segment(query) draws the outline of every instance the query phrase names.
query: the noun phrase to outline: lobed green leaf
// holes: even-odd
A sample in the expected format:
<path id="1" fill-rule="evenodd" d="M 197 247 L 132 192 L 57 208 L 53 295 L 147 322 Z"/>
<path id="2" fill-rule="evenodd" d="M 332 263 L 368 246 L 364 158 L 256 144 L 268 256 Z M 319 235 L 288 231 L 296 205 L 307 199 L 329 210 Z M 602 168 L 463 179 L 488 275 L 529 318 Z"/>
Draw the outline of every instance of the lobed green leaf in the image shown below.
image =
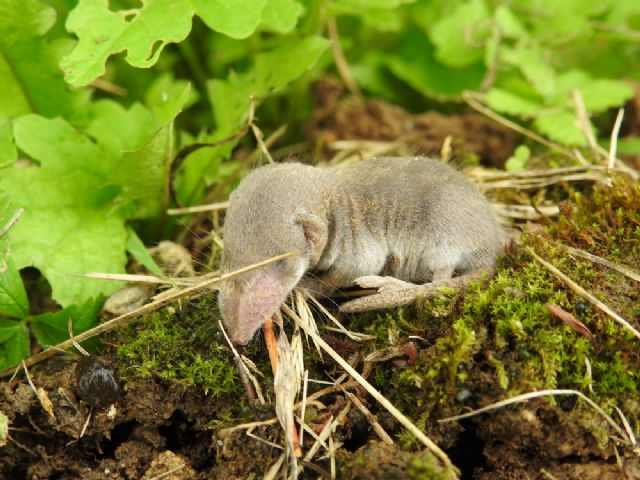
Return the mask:
<path id="1" fill-rule="evenodd" d="M 58 115 L 67 117 L 71 115 L 76 96 L 72 94 L 63 80 L 57 66 L 58 60 L 56 49 L 50 46 L 44 37 L 55 21 L 56 13 L 54 9 L 39 0 L 2 0 L 0 4 L 0 117 L 10 118 L 33 112 L 52 117 Z"/>

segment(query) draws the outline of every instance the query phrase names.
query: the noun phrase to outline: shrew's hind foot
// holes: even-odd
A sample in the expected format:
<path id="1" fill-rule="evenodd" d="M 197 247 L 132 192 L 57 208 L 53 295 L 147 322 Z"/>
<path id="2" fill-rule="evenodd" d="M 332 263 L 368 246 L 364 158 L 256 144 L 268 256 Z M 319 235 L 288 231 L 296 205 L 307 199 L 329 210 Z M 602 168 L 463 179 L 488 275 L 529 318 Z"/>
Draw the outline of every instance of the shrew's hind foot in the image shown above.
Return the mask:
<path id="1" fill-rule="evenodd" d="M 388 276 L 366 275 L 368 276 L 362 276 L 355 279 L 355 283 L 362 288 L 373 289 L 377 289 L 378 293 L 392 292 L 409 288 L 415 287 L 415 284 L 398 279 L 394 277 Z"/>
<path id="2" fill-rule="evenodd" d="M 409 286 L 403 288 L 390 291 L 376 293 L 348 301 L 340 305 L 340 309 L 344 312 L 351 313 L 367 311 L 408 305 L 414 302 L 419 298 L 428 298 L 434 295 L 436 291 L 439 287 L 449 287 L 457 289 L 464 289 L 473 281 L 489 276 L 493 273 L 493 268 L 484 268 L 456 277 L 443 279 L 422 285 L 415 285 L 405 282 Z M 379 278 L 385 279 L 394 277 L 382 277 L 370 276 L 374 279 L 367 285 L 375 285 Z"/>

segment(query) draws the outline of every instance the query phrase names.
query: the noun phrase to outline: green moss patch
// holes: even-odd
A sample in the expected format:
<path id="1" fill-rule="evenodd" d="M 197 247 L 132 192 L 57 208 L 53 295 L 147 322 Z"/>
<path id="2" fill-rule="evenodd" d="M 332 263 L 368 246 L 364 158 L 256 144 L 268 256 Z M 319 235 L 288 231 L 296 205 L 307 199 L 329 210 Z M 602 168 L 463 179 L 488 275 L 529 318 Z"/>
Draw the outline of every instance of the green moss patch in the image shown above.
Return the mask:
<path id="1" fill-rule="evenodd" d="M 139 323 L 121 331 L 117 340 L 120 345 L 117 350 L 122 362 L 122 375 L 124 379 L 133 375 L 147 376 L 154 375 L 190 386 L 198 386 L 208 393 L 218 394 L 241 393 L 242 387 L 231 358 L 231 354 L 218 327 L 217 308 L 209 298 L 190 303 L 183 311 L 176 311 L 174 307 L 169 307 L 145 316 Z"/>

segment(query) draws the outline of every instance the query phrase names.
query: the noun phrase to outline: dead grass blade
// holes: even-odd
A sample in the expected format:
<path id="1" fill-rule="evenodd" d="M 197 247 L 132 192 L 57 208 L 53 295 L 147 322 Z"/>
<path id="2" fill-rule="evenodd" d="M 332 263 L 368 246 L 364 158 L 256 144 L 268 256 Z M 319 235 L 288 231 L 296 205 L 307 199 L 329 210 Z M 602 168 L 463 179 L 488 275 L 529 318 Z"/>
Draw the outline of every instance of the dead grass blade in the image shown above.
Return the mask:
<path id="1" fill-rule="evenodd" d="M 597 143 L 584 103 L 584 99 L 579 89 L 574 89 L 570 92 L 576 109 L 576 114 L 578 122 L 578 125 L 584 137 L 592 152 L 593 158 L 596 159 L 602 160 L 601 152 Z"/>
<path id="2" fill-rule="evenodd" d="M 439 423 L 446 423 L 472 417 L 484 413 L 502 408 L 509 405 L 526 402 L 532 399 L 548 396 L 575 395 L 582 399 L 588 404 L 623 438 L 627 438 L 631 444 L 631 442 L 625 431 L 598 405 L 584 394 L 576 390 L 566 389 L 550 389 L 531 392 L 506 399 L 467 413 L 438 420 Z"/>
<path id="3" fill-rule="evenodd" d="M 53 409 L 53 405 L 48 395 L 44 389 L 40 387 L 36 388 L 31 379 L 27 366 L 23 360 L 22 363 L 22 367 L 24 371 L 27 381 L 43 409 L 49 416 L 53 421 L 57 421 Z"/>
<path id="4" fill-rule="evenodd" d="M 362 342 L 372 340 L 376 338 L 372 335 L 369 335 L 357 332 L 354 332 L 347 329 L 315 298 L 309 294 L 305 292 L 301 292 L 301 293 L 307 302 L 309 301 L 313 302 L 320 311 L 335 324 L 337 328 L 336 330 L 342 333 L 351 339 L 358 342 Z"/>
<path id="5" fill-rule="evenodd" d="M 357 396 L 343 389 L 342 390 L 343 392 L 360 412 L 363 414 L 373 429 L 383 442 L 390 445 L 395 445 L 391 438 L 379 423 L 377 419 L 373 413 L 361 402 Z"/>
<path id="6" fill-rule="evenodd" d="M 541 144 L 570 158 L 575 158 L 571 151 L 555 143 L 550 141 L 543 137 L 511 121 L 488 108 L 478 101 L 476 97 L 482 98 L 482 96 L 474 92 L 466 91 L 462 95 L 463 99 L 474 109 L 495 121 Z"/>
<path id="7" fill-rule="evenodd" d="M 337 69 L 345 85 L 351 94 L 357 97 L 362 97 L 362 94 L 352 75 L 347 61 L 342 50 L 340 39 L 335 18 L 330 14 L 326 20 L 327 31 L 331 42 L 331 47 Z"/>
<path id="8" fill-rule="evenodd" d="M 198 213 L 215 211 L 226 210 L 229 206 L 229 200 L 224 202 L 219 202 L 208 204 L 189 207 L 168 209 L 167 214 L 172 216 L 179 215 Z"/>
<path id="9" fill-rule="evenodd" d="M 585 251 L 571 247 L 555 241 L 550 241 L 550 243 L 560 247 L 571 254 L 591 261 L 616 271 L 640 283 L 640 274 L 637 273 L 627 268 L 614 263 L 604 258 L 597 256 Z"/>
<path id="10" fill-rule="evenodd" d="M 266 403 L 261 390 L 259 383 L 253 374 L 252 374 L 228 336 L 221 320 L 218 320 L 218 325 L 227 343 L 231 350 L 234 357 L 234 362 L 239 372 L 240 377 L 248 397 L 250 401 L 255 401 L 256 399 L 263 405 Z M 254 389 L 250 388 L 253 384 Z"/>
<path id="11" fill-rule="evenodd" d="M 527 251 L 540 263 L 544 266 L 555 276 L 578 295 L 587 300 L 604 313 L 608 315 L 625 329 L 632 333 L 636 338 L 640 339 L 640 332 L 627 321 L 609 307 L 570 278 L 549 262 L 543 259 L 531 248 L 527 246 Z"/>
<path id="12" fill-rule="evenodd" d="M 534 207 L 530 205 L 495 203 L 492 202 L 491 205 L 497 215 L 510 219 L 527 220 L 540 220 L 541 218 L 552 217 L 559 215 L 559 206 L 555 205 L 542 205 Z"/>
<path id="13" fill-rule="evenodd" d="M 292 317 L 304 332 L 319 346 L 328 354 L 365 389 L 371 395 L 408 430 L 436 456 L 446 467 L 455 471 L 455 468 L 448 456 L 430 439 L 419 429 L 385 397 L 377 390 L 322 339 L 318 333 L 302 322 L 298 319 L 297 315 Z"/>
<path id="14" fill-rule="evenodd" d="M 608 168 L 612 169 L 615 168 L 616 163 L 617 159 L 616 157 L 617 153 L 617 146 L 619 134 L 624 115 L 624 108 L 619 108 L 611 133 L 610 144 L 608 159 Z"/>

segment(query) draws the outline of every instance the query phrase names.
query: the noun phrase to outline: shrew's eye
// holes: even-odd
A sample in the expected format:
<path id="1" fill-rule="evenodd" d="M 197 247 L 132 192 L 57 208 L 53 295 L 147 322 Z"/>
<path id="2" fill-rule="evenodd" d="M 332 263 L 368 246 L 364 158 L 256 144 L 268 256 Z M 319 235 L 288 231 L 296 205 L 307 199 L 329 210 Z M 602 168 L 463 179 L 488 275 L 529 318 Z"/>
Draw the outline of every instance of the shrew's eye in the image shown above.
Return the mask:
<path id="1" fill-rule="evenodd" d="M 286 267 L 286 263 L 285 260 L 279 260 L 279 261 L 275 263 L 276 268 L 282 270 Z"/>

